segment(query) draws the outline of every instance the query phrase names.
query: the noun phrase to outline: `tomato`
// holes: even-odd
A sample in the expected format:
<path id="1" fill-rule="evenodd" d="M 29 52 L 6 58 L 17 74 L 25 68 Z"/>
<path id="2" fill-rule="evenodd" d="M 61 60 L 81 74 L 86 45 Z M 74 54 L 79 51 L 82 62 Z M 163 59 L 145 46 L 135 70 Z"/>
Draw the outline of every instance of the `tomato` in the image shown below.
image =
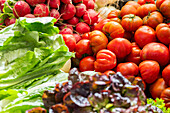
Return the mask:
<path id="1" fill-rule="evenodd" d="M 131 5 L 135 7 L 136 9 L 141 6 L 140 5 L 140 4 L 135 1 L 129 1 L 124 5 Z"/>
<path id="2" fill-rule="evenodd" d="M 124 36 L 124 30 L 122 26 L 118 23 L 113 21 L 106 23 L 103 28 L 103 32 L 107 34 L 109 39 L 111 40 L 115 38 L 122 37 Z"/>
<path id="3" fill-rule="evenodd" d="M 127 40 L 131 41 L 134 36 L 135 35 L 131 32 L 125 31 L 124 34 L 123 38 L 127 39 Z"/>
<path id="4" fill-rule="evenodd" d="M 141 61 L 140 56 L 141 49 L 136 45 L 135 46 L 133 41 L 132 45 L 132 49 L 131 53 L 127 56 L 125 60 L 129 62 L 132 62 L 138 65 Z"/>
<path id="5" fill-rule="evenodd" d="M 166 66 L 162 72 L 162 76 L 165 81 L 165 82 L 169 87 L 170 85 L 170 64 L 167 66 Z"/>
<path id="6" fill-rule="evenodd" d="M 95 58 L 91 56 L 86 56 L 88 57 L 84 57 L 80 62 L 79 65 L 79 69 L 81 72 L 86 71 L 94 71 L 94 66 Z"/>
<path id="7" fill-rule="evenodd" d="M 114 72 L 116 71 L 109 70 L 108 70 L 104 72 L 105 75 L 110 76 L 111 73 L 111 75 L 116 73 Z"/>
<path id="8" fill-rule="evenodd" d="M 97 53 L 96 58 L 96 60 L 94 64 L 95 70 L 97 72 L 104 72 L 108 70 L 112 69 L 116 66 L 117 62 L 116 59 L 116 55 L 112 52 L 109 50 L 104 49 L 102 50 L 101 50 Z"/>
<path id="9" fill-rule="evenodd" d="M 138 0 L 138 2 L 137 3 L 141 5 L 148 4 L 155 4 L 155 1 L 153 0 Z"/>
<path id="10" fill-rule="evenodd" d="M 141 52 L 140 54 L 141 60 L 154 60 L 158 62 L 161 66 L 164 66 L 169 63 L 169 51 L 167 47 L 163 44 L 154 42 L 150 43 L 145 46 L 144 47 Z"/>
<path id="11" fill-rule="evenodd" d="M 111 21 L 115 21 L 119 23 L 121 22 L 121 21 L 120 17 L 121 19 L 120 13 L 121 11 L 117 9 L 116 9 L 112 11 L 108 14 L 107 18 L 111 20 Z"/>
<path id="12" fill-rule="evenodd" d="M 83 56 L 83 55 L 87 54 L 88 55 L 92 55 L 92 48 L 90 46 L 90 40 L 84 39 L 80 40 L 76 45 L 75 51 L 76 53 L 76 57 L 78 58 L 82 58 Z"/>
<path id="13" fill-rule="evenodd" d="M 109 50 L 116 54 L 116 57 L 119 58 L 123 58 L 127 56 L 129 53 L 130 55 L 130 53 L 132 50 L 132 45 L 131 44 L 127 39 L 123 38 L 116 38 L 114 39 L 108 43 L 107 48 Z"/>
<path id="14" fill-rule="evenodd" d="M 143 48 L 146 44 L 156 41 L 156 33 L 153 28 L 152 28 L 148 26 L 142 26 L 138 28 L 135 33 L 134 37 L 136 42 L 139 46 L 141 48 Z"/>
<path id="15" fill-rule="evenodd" d="M 135 14 L 136 16 L 137 11 L 136 7 L 132 5 L 124 5 L 121 9 L 121 13 L 120 14 L 122 18 L 124 15 L 131 14 Z"/>
<path id="16" fill-rule="evenodd" d="M 167 45 L 170 44 L 170 28 L 167 24 L 163 23 L 159 24 L 156 28 L 156 33 L 157 37 L 159 40 L 161 42 Z"/>
<path id="17" fill-rule="evenodd" d="M 161 78 L 157 79 L 151 86 L 150 84 L 149 90 L 151 94 L 154 99 L 159 98 L 160 98 L 162 91 L 167 88 L 167 84 L 166 86 L 164 79 L 163 81 L 163 78 Z"/>
<path id="18" fill-rule="evenodd" d="M 165 104 L 165 107 L 170 108 L 170 87 L 169 87 L 164 90 L 163 91 L 161 94 L 161 99 L 163 99 Z"/>
<path id="19" fill-rule="evenodd" d="M 157 8 L 159 9 L 161 5 L 165 0 L 157 0 L 156 3 Z"/>
<path id="20" fill-rule="evenodd" d="M 160 69 L 160 68 L 159 64 L 155 61 L 149 60 L 148 60 L 141 62 L 139 65 L 139 70 L 142 78 L 146 83 L 150 84 L 154 82 L 158 77 Z"/>
<path id="21" fill-rule="evenodd" d="M 91 48 L 92 46 L 92 51 L 95 53 L 97 53 L 99 50 L 104 49 L 106 48 L 108 43 L 108 39 L 105 35 L 105 34 L 98 30 L 95 30 L 91 32 L 89 37 Z"/>
<path id="22" fill-rule="evenodd" d="M 82 36 L 82 39 L 89 39 L 89 36 L 90 32 L 86 33 L 85 32 Z"/>
<path id="23" fill-rule="evenodd" d="M 123 17 L 121 23 L 122 27 L 127 31 L 136 31 L 139 27 L 143 25 L 143 21 L 142 20 L 139 16 L 135 16 L 134 14 L 129 14 L 124 16 Z"/>
<path id="24" fill-rule="evenodd" d="M 149 27 L 156 28 L 157 25 L 163 22 L 163 18 L 162 14 L 156 11 L 151 13 L 150 13 L 146 16 L 143 18 L 143 21 L 144 25 L 151 26 Z"/>
<path id="25" fill-rule="evenodd" d="M 101 20 L 96 26 L 95 24 L 94 30 L 97 30 L 102 31 L 103 28 L 106 23 L 112 21 L 109 19 L 105 19 Z"/>
<path id="26" fill-rule="evenodd" d="M 127 63 L 120 63 L 117 65 L 117 69 L 116 67 L 117 72 L 121 72 L 123 76 L 133 75 L 134 76 L 138 74 L 138 70 L 139 70 L 137 65 L 135 63 L 129 62 L 125 62 Z"/>
<path id="27" fill-rule="evenodd" d="M 69 51 L 74 51 L 74 50 L 76 46 L 76 40 L 74 36 L 70 34 L 62 34 L 63 38 L 65 42 L 65 43 L 69 49 Z"/>
<path id="28" fill-rule="evenodd" d="M 170 18 L 170 0 L 166 0 L 161 4 L 160 9 L 161 13 L 167 18 Z"/>
<path id="29" fill-rule="evenodd" d="M 150 13 L 154 11 L 157 11 L 157 8 L 155 4 L 143 4 L 145 5 L 141 5 L 137 10 L 136 15 L 142 18 L 146 16 Z"/>

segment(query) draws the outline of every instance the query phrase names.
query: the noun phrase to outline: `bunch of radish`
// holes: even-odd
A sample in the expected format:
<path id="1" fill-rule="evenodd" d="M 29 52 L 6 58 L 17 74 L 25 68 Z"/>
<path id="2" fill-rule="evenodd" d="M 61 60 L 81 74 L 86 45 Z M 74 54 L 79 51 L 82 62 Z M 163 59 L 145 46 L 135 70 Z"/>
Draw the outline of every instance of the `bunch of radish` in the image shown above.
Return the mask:
<path id="1" fill-rule="evenodd" d="M 6 3 L 12 11 L 13 15 L 14 18 L 7 18 L 4 20 L 4 24 L 7 26 L 11 24 L 15 23 L 15 20 L 20 17 L 34 18 L 37 17 L 45 17 L 49 16 L 53 17 L 57 19 L 57 22 L 54 24 L 59 27 L 60 31 L 60 34 L 74 34 L 74 37 L 75 35 L 77 41 L 81 39 L 81 35 L 85 33 L 89 32 L 94 29 L 94 24 L 98 22 L 98 13 L 94 10 L 95 4 L 95 0 L 34 0 L 18 1 L 11 7 L 6 0 L 0 0 L 0 4 L 1 12 L 3 12 L 3 7 L 5 2 Z"/>

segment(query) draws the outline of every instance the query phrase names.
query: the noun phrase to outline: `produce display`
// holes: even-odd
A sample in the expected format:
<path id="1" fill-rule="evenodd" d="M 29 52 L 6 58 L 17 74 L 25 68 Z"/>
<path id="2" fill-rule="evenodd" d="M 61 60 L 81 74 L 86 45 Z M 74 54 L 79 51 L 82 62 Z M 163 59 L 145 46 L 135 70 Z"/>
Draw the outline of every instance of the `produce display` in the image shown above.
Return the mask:
<path id="1" fill-rule="evenodd" d="M 143 113 L 170 113 L 170 0 L 137 0 L 135 1 L 103 0 L 28 0 L 24 1 L 12 0 L 0 0 L 0 29 L 0 113 L 76 113 L 80 112 L 87 113 Z"/>

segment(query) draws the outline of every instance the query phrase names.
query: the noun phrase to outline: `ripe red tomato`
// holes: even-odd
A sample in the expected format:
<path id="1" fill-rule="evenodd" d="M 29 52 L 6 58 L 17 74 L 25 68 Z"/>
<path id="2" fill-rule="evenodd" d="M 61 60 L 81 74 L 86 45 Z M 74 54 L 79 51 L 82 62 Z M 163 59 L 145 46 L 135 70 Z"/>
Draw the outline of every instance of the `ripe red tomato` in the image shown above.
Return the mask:
<path id="1" fill-rule="evenodd" d="M 136 15 L 137 10 L 135 6 L 131 5 L 124 5 L 121 9 L 121 13 L 120 14 L 122 18 L 123 16 L 128 14 L 132 14 Z"/>
<path id="2" fill-rule="evenodd" d="M 156 33 L 157 37 L 159 40 L 161 42 L 167 45 L 170 44 L 170 28 L 167 24 L 163 23 L 159 24 L 156 28 Z"/>
<path id="3" fill-rule="evenodd" d="M 117 72 L 121 72 L 123 76 L 133 75 L 134 76 L 138 74 L 138 70 L 139 70 L 137 65 L 135 63 L 129 62 L 125 62 L 127 63 L 120 63 L 117 65 L 117 69 L 116 67 Z"/>
<path id="4" fill-rule="evenodd" d="M 146 44 L 156 41 L 156 33 L 153 28 L 152 28 L 148 26 L 142 26 L 138 28 L 135 33 L 134 37 L 136 42 L 139 46 L 139 47 L 143 48 Z"/>
<path id="5" fill-rule="evenodd" d="M 170 18 L 170 0 L 165 0 L 160 6 L 160 8 L 159 8 L 161 12 L 166 18 Z"/>
<path id="6" fill-rule="evenodd" d="M 98 51 L 106 48 L 108 43 L 108 39 L 103 32 L 102 32 L 98 30 L 95 30 L 91 32 L 89 37 L 91 48 L 92 46 L 92 51 L 95 53 L 99 52 Z"/>
<path id="7" fill-rule="evenodd" d="M 95 24 L 94 30 L 97 30 L 102 31 L 103 28 L 106 23 L 112 21 L 109 19 L 102 19 L 96 26 Z"/>
<path id="8" fill-rule="evenodd" d="M 84 57 L 80 62 L 79 65 L 79 69 L 81 72 L 86 71 L 94 71 L 94 66 L 95 58 L 91 56 L 86 56 L 88 57 Z"/>
<path id="9" fill-rule="evenodd" d="M 157 8 L 155 4 L 143 4 L 145 5 L 141 5 L 137 10 L 136 15 L 142 18 L 146 16 L 150 13 L 154 11 L 157 11 Z"/>
<path id="10" fill-rule="evenodd" d="M 153 12 L 148 14 L 148 16 L 145 16 L 143 19 L 144 26 L 145 25 L 149 26 L 155 29 L 157 25 L 163 22 L 163 18 L 162 14 L 157 11 L 155 11 Z"/>
<path id="11" fill-rule="evenodd" d="M 140 5 L 140 4 L 135 1 L 129 1 L 124 5 L 133 5 L 136 9 L 141 6 Z"/>
<path id="12" fill-rule="evenodd" d="M 143 20 L 138 16 L 133 15 L 135 14 L 130 14 L 123 16 L 121 23 L 122 27 L 127 31 L 136 31 L 139 27 L 143 25 Z"/>
<path id="13" fill-rule="evenodd" d="M 161 94 L 161 99 L 163 99 L 165 104 L 165 107 L 170 108 L 170 87 L 169 87 L 164 90 L 163 91 Z"/>
<path id="14" fill-rule="evenodd" d="M 89 36 L 90 32 L 86 33 L 85 32 L 82 36 L 82 39 L 89 39 Z"/>
<path id="15" fill-rule="evenodd" d="M 162 91 L 167 88 L 167 84 L 166 86 L 164 79 L 163 81 L 163 78 L 161 78 L 157 79 L 151 86 L 150 84 L 149 90 L 151 94 L 154 99 L 159 98 L 160 98 Z"/>
<path id="16" fill-rule="evenodd" d="M 101 50 L 97 53 L 96 58 L 96 60 L 94 64 L 95 70 L 97 72 L 104 72 L 108 70 L 112 69 L 116 66 L 117 62 L 116 59 L 116 55 L 112 52 L 109 50 L 104 49 L 102 50 Z"/>
<path id="17" fill-rule="evenodd" d="M 158 9 L 159 9 L 161 5 L 165 0 L 156 0 L 156 5 Z"/>
<path id="18" fill-rule="evenodd" d="M 162 66 L 164 66 L 169 63 L 169 51 L 167 47 L 163 44 L 154 42 L 150 43 L 145 46 L 144 47 L 141 52 L 140 54 L 141 60 L 152 60 L 156 61 Z"/>
<path id="19" fill-rule="evenodd" d="M 76 53 L 76 58 L 82 58 L 83 56 L 83 55 L 87 54 L 88 55 L 92 55 L 93 51 L 92 53 L 92 48 L 90 46 L 90 40 L 84 39 L 80 40 L 76 45 L 75 51 Z"/>
<path id="20" fill-rule="evenodd" d="M 166 66 L 162 72 L 162 76 L 165 81 L 165 82 L 169 87 L 170 85 L 170 64 L 167 66 Z"/>
<path id="21" fill-rule="evenodd" d="M 105 75 L 110 76 L 110 74 L 115 74 L 115 72 L 111 70 L 108 70 L 104 72 Z"/>
<path id="22" fill-rule="evenodd" d="M 160 68 L 159 64 L 155 61 L 149 60 L 148 60 L 141 62 L 139 65 L 139 70 L 142 78 L 146 83 L 150 84 L 154 82 L 158 77 L 160 69 Z"/>
<path id="23" fill-rule="evenodd" d="M 106 23 L 103 28 L 103 32 L 107 35 L 109 36 L 107 37 L 111 40 L 115 38 L 122 37 L 124 36 L 124 30 L 122 26 L 120 26 L 122 25 L 117 22 L 113 21 Z"/>
<path id="24" fill-rule="evenodd" d="M 119 18 L 121 18 L 120 13 L 121 11 L 117 9 L 116 9 L 112 11 L 107 15 L 107 18 L 111 20 L 111 21 L 115 21 L 116 22 L 121 23 L 121 19 Z"/>
<path id="25" fill-rule="evenodd" d="M 155 4 L 155 1 L 153 0 L 138 0 L 138 2 L 137 3 L 141 5 L 148 4 Z"/>
<path id="26" fill-rule="evenodd" d="M 112 40 L 108 43 L 107 48 L 109 50 L 116 54 L 116 57 L 119 58 L 125 58 L 129 53 L 130 55 L 130 53 L 132 50 L 132 44 L 130 43 L 131 42 L 124 38 L 116 38 Z"/>
<path id="27" fill-rule="evenodd" d="M 65 43 L 69 49 L 69 51 L 74 51 L 74 50 L 76 46 L 76 40 L 74 36 L 70 34 L 62 34 L 63 38 L 65 42 Z"/>
<path id="28" fill-rule="evenodd" d="M 126 57 L 126 61 L 131 62 L 132 62 L 138 65 L 141 61 L 140 55 L 141 49 L 136 45 L 135 44 L 137 43 L 133 42 L 132 45 L 132 50 L 130 54 Z"/>

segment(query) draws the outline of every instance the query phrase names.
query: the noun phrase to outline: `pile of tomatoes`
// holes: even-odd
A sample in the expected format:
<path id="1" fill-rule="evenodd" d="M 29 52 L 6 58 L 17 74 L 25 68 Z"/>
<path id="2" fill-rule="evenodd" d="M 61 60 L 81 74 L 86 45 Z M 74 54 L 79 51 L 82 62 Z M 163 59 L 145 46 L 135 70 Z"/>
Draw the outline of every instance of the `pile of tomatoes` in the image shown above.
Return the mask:
<path id="1" fill-rule="evenodd" d="M 73 52 L 76 52 L 76 57 L 72 59 L 72 67 L 79 67 L 80 71 L 94 71 L 105 73 L 106 75 L 110 73 L 121 72 L 123 76 L 129 78 L 132 76 L 142 80 L 146 90 L 147 88 L 153 98 L 162 98 L 166 102 L 166 107 L 170 107 L 170 23 L 168 23 L 170 20 L 170 0 L 157 0 L 155 4 L 155 0 L 138 0 L 138 2 L 132 1 L 127 2 L 120 10 L 114 10 L 109 13 L 106 19 L 101 20 L 96 23 L 93 31 L 86 33 L 82 35 L 80 40 L 74 45 L 71 40 L 67 44 L 67 46 L 72 48 Z"/>

